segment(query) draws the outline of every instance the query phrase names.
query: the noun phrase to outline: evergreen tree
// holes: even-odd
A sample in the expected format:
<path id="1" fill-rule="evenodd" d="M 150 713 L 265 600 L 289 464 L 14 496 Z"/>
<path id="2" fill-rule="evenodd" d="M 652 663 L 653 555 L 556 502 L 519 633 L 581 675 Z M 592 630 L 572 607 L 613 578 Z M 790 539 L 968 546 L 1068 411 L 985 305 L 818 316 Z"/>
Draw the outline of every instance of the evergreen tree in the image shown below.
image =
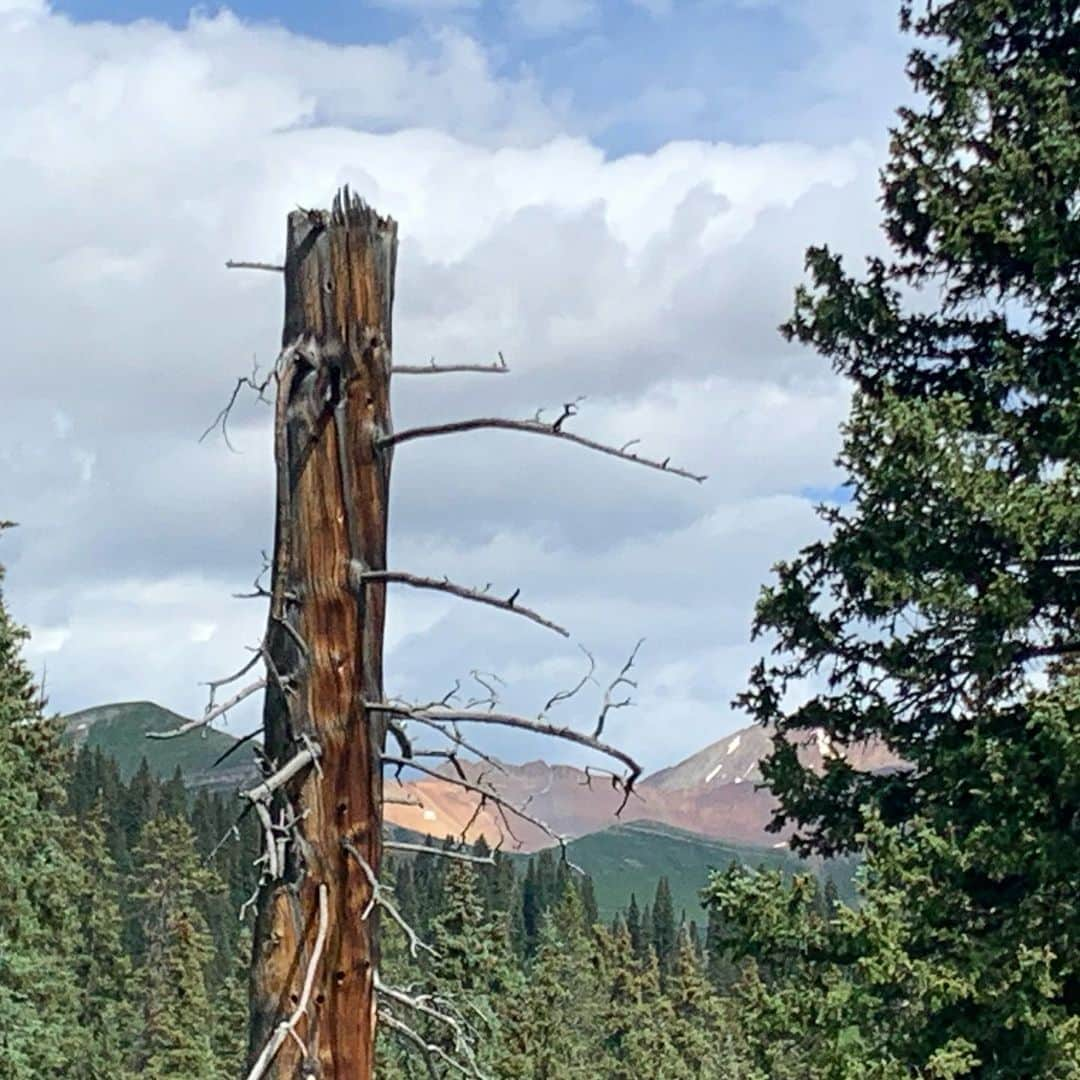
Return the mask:
<path id="1" fill-rule="evenodd" d="M 180 818 L 188 818 L 188 798 L 181 768 L 177 764 L 171 777 L 160 789 L 157 812 L 164 816 Z"/>
<path id="2" fill-rule="evenodd" d="M 120 886 L 119 877 L 105 841 L 104 812 L 100 799 L 81 816 L 79 850 L 82 875 L 77 898 L 76 915 L 81 931 L 80 949 L 74 967 L 81 994 L 79 1024 L 91 1044 L 92 1052 L 70 1062 L 66 1074 L 76 1080 L 118 1080 L 135 1075 L 131 1069 L 136 1030 L 136 1010 L 132 995 L 132 964 L 123 947 L 123 922 L 119 902 Z"/>
<path id="3" fill-rule="evenodd" d="M 437 953 L 430 965 L 429 989 L 448 1007 L 468 1019 L 462 1031 L 475 1031 L 472 1053 L 482 1067 L 498 1061 L 503 1053 L 501 1027 L 496 1006 L 516 987 L 504 920 L 485 914 L 483 899 L 478 890 L 478 877 L 472 865 L 464 861 L 451 860 L 444 879 L 445 908 L 432 922 L 431 943 Z M 448 1053 L 460 1059 L 468 1056 L 460 1038 L 451 1038 L 446 1026 L 433 1025 L 428 1039 L 444 1046 Z"/>
<path id="4" fill-rule="evenodd" d="M 1080 876 L 1080 750 L 1076 683 L 1064 674 L 1047 690 L 1048 663 L 1075 657 L 1080 644 L 1080 270 L 1080 119 L 1075 4 L 1056 1 L 929 0 L 918 15 L 905 3 L 901 21 L 921 39 L 907 66 L 922 102 L 901 111 L 884 177 L 885 228 L 895 253 L 856 277 L 825 247 L 809 251 L 810 286 L 800 290 L 785 334 L 819 350 L 855 387 L 840 460 L 851 502 L 821 509 L 832 534 L 778 567 L 778 580 L 760 600 L 755 627 L 779 643 L 775 658 L 756 667 L 743 704 L 778 736 L 762 773 L 781 803 L 776 825 L 795 823 L 794 849 L 826 855 L 867 847 L 863 910 L 836 919 L 855 936 L 818 943 L 846 960 L 846 970 L 821 960 L 815 1008 L 857 987 L 863 1027 L 851 1039 L 875 1044 L 875 1059 L 924 1074 L 993 1078 L 1068 1075 L 1080 1058 L 1080 915 L 1074 887 Z M 823 733 L 839 751 L 870 737 L 882 740 L 907 766 L 890 772 L 861 773 L 838 751 L 820 774 L 803 767 L 796 746 L 810 729 Z M 759 890 L 737 914 L 749 928 L 761 923 L 750 907 L 776 909 Z M 796 708 L 785 705 L 789 686 L 818 688 Z"/>
<path id="5" fill-rule="evenodd" d="M 662 976 L 666 976 L 670 968 L 674 955 L 677 931 L 670 885 L 668 877 L 661 877 L 658 883 L 652 910 L 652 942 L 657 958 Z"/>
<path id="6" fill-rule="evenodd" d="M 129 782 L 121 814 L 121 820 L 125 830 L 128 849 L 133 851 L 143 826 L 157 816 L 161 793 L 161 784 L 150 769 L 148 760 L 143 756 L 137 769 Z"/>
<path id="7" fill-rule="evenodd" d="M 713 903 L 708 907 L 705 948 L 706 973 L 713 986 L 721 990 L 729 988 L 735 981 L 738 975 L 737 968 L 728 951 L 727 919 L 720 905 Z M 729 868 L 729 873 L 739 871 L 738 863 L 733 863 Z"/>
<path id="8" fill-rule="evenodd" d="M 11 1080 L 67 1075 L 69 1066 L 94 1050 L 79 1021 L 82 999 L 76 967 L 81 935 L 76 899 L 83 884 L 70 825 L 64 816 L 66 756 L 60 745 L 58 724 L 44 719 L 38 693 L 20 651 L 27 634 L 10 620 L 0 594 L 0 835 L 4 838 L 0 848 L 0 1066 Z"/>
<path id="9" fill-rule="evenodd" d="M 601 991 L 593 942 L 584 929 L 584 915 L 579 892 L 571 886 L 566 889 L 560 902 L 542 916 L 536 953 L 524 987 L 509 998 L 505 1019 L 505 1054 L 496 1075 L 517 1080 L 589 1080 L 596 1075 L 596 1057 L 600 1044 Z"/>
<path id="10" fill-rule="evenodd" d="M 163 817 L 150 821 L 142 830 L 135 852 L 134 897 L 138 903 L 143 1009 L 143 1022 L 139 1051 L 142 1074 L 155 1080 L 198 1080 L 213 1075 L 217 1067 L 211 1041 L 213 1025 L 205 974 L 213 956 L 212 941 L 198 903 L 200 896 L 221 891 L 220 879 L 202 865 L 195 850 L 193 832 L 185 820 Z"/>
<path id="11" fill-rule="evenodd" d="M 840 905 L 839 892 L 835 881 L 831 875 L 827 875 L 823 895 L 824 911 L 825 917 L 830 919 L 835 916 Z"/>
<path id="12" fill-rule="evenodd" d="M 495 865 L 492 875 L 492 885 L 490 902 L 492 911 L 506 912 L 510 911 L 514 902 L 516 890 L 516 879 L 512 861 L 502 851 L 496 851 L 493 856 Z"/>
<path id="13" fill-rule="evenodd" d="M 232 968 L 213 999 L 213 1022 L 211 1042 L 217 1069 L 216 1076 L 223 1080 L 236 1080 L 243 1075 L 246 1060 L 249 1024 L 248 978 L 252 951 L 252 937 L 250 929 L 245 926 L 237 938 Z"/>
<path id="14" fill-rule="evenodd" d="M 646 954 L 646 941 L 643 931 L 641 914 L 638 907 L 636 896 L 632 892 L 626 918 L 626 923 L 632 951 L 634 957 L 640 959 Z"/>
<path id="15" fill-rule="evenodd" d="M 150 936 L 146 967 L 143 972 L 144 991 L 146 996 L 145 1019 L 141 1042 L 142 1062 L 140 1075 L 153 1080 L 200 1080 L 216 1074 L 217 1064 L 212 1046 L 213 1018 L 204 972 L 212 953 L 211 941 L 199 914 L 194 908 L 182 909 L 169 910 L 160 927 Z"/>
<path id="16" fill-rule="evenodd" d="M 535 948 L 538 940 L 542 913 L 541 899 L 535 861 L 530 858 L 526 871 L 521 890 L 522 925 L 524 946 L 524 955 L 531 955 Z"/>
<path id="17" fill-rule="evenodd" d="M 612 1080 L 634 1080 L 646 1073 L 671 1080 L 689 1080 L 692 1075 L 671 1038 L 674 1017 L 669 1001 L 661 994 L 659 970 L 655 955 L 651 953 L 643 964 L 635 957 L 629 934 L 623 927 L 611 933 L 602 933 L 599 939 L 601 991 L 600 1029 L 603 1067 L 596 1072 Z"/>
<path id="18" fill-rule="evenodd" d="M 665 991 L 671 1010 L 671 1017 L 667 1024 L 667 1034 L 687 1075 L 702 1080 L 737 1080 L 752 1077 L 751 1064 L 737 1024 L 703 971 L 699 954 L 688 932 L 679 932 Z"/>
<path id="19" fill-rule="evenodd" d="M 580 888 L 585 924 L 590 927 L 597 925 L 600 921 L 599 910 L 593 881 L 590 876 L 586 875 L 581 879 Z"/>

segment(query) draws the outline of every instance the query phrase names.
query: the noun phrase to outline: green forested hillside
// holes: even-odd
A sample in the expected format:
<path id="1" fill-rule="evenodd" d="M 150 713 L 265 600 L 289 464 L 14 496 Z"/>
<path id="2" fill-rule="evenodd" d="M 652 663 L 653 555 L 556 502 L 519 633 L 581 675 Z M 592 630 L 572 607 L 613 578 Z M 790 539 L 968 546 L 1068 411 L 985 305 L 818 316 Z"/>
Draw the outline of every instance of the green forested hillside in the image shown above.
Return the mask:
<path id="1" fill-rule="evenodd" d="M 655 822 L 639 821 L 614 826 L 575 840 L 568 845 L 568 857 L 594 880 L 598 912 L 607 920 L 626 907 L 632 893 L 641 903 L 651 898 L 661 877 L 668 878 L 676 914 L 685 911 L 688 919 L 702 919 L 700 892 L 707 884 L 710 871 L 724 869 L 733 862 L 756 867 L 761 866 L 791 873 L 806 866 L 785 850 L 772 850 L 726 843 Z"/>
<path id="2" fill-rule="evenodd" d="M 232 789 L 255 772 L 249 755 L 237 754 L 221 766 L 214 768 L 214 762 L 235 744 L 236 738 L 226 733 L 210 728 L 175 739 L 149 740 L 146 733 L 171 730 L 186 722 L 185 718 L 148 700 L 104 705 L 79 711 L 63 717 L 65 738 L 78 748 L 100 749 L 115 761 L 123 778 L 127 781 L 136 771 L 145 757 L 152 773 L 167 778 L 179 767 L 189 787 L 210 787 L 225 790 Z"/>

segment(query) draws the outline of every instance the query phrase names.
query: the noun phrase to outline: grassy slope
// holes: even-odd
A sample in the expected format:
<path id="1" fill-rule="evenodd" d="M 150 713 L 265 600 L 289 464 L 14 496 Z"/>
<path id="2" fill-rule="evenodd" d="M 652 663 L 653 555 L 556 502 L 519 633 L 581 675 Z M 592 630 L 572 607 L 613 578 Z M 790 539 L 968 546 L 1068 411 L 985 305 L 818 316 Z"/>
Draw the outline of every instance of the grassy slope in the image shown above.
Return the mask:
<path id="1" fill-rule="evenodd" d="M 684 908 L 688 918 L 702 921 L 704 913 L 699 904 L 699 892 L 706 885 L 710 869 L 723 869 L 733 860 L 750 865 L 784 869 L 790 872 L 805 868 L 787 851 L 749 847 L 712 839 L 662 824 L 642 821 L 616 826 L 582 837 L 568 844 L 568 857 L 593 877 L 600 914 L 607 920 L 627 904 L 631 893 L 636 893 L 639 906 L 652 901 L 659 877 L 669 877 L 677 919 Z"/>
<path id="2" fill-rule="evenodd" d="M 153 703 L 144 701 L 109 705 L 87 709 L 64 717 L 67 737 L 79 746 L 99 747 L 116 760 L 125 780 L 135 773 L 144 755 L 155 773 L 167 779 L 178 765 L 187 780 L 194 783 L 204 782 L 212 763 L 236 741 L 232 736 L 216 730 L 192 733 L 170 740 L 146 739 L 146 732 L 171 730 L 184 722 L 185 718 Z M 222 768 L 221 786 L 231 786 Z M 246 760 L 239 754 L 225 764 L 232 765 L 235 758 L 246 765 Z"/>

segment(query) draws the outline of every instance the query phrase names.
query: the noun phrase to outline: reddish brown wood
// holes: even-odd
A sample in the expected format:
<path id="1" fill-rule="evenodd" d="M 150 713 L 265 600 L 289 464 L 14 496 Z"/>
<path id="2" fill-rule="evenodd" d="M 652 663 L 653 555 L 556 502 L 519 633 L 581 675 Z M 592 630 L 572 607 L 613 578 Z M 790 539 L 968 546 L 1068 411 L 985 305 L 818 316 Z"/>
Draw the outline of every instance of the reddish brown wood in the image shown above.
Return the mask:
<path id="1" fill-rule="evenodd" d="M 396 254 L 396 223 L 373 212 L 344 188 L 329 211 L 290 213 L 284 278 L 286 293 L 282 356 L 279 361 L 275 435 L 277 502 L 271 609 L 266 642 L 270 673 L 264 716 L 266 752 L 279 767 L 304 748 L 306 736 L 321 748 L 320 771 L 307 769 L 274 798 L 274 820 L 290 806 L 301 818 L 288 849 L 283 879 L 263 887 L 259 900 L 251 987 L 252 1013 L 250 1061 L 254 1061 L 298 1000 L 317 930 L 319 884 L 329 889 L 329 931 L 307 1018 L 295 1029 L 309 1056 L 292 1037 L 284 1041 L 266 1075 L 275 1078 L 321 1077 L 327 1080 L 368 1080 L 373 1074 L 375 1001 L 376 915 L 361 919 L 371 891 L 361 868 L 341 847 L 343 837 L 351 841 L 377 873 L 381 859 L 381 777 L 378 762 L 385 734 L 382 720 L 366 715 L 362 702 L 381 700 L 385 585 L 350 586 L 350 562 L 371 570 L 385 569 L 390 454 L 376 449 L 376 440 L 390 433 L 391 318 Z"/>

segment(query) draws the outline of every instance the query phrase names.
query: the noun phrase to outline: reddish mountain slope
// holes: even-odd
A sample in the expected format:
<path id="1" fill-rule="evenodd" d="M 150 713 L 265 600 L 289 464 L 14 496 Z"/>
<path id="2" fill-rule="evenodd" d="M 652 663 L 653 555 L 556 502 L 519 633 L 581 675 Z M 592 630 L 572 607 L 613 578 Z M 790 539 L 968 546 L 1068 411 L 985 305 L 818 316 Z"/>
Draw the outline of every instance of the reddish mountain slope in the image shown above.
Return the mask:
<path id="1" fill-rule="evenodd" d="M 715 838 L 749 844 L 776 846 L 783 841 L 765 831 L 774 804 L 771 795 L 755 788 L 760 779 L 758 764 L 769 749 L 771 739 L 763 729 L 751 726 L 712 744 L 680 763 L 641 780 L 622 813 L 622 822 L 649 819 Z M 527 804 L 528 814 L 546 823 L 556 833 L 573 838 L 610 826 L 623 797 L 602 778 L 588 778 L 582 770 L 568 766 L 551 766 L 539 761 L 519 766 L 503 765 L 500 773 L 487 766 L 465 765 L 471 779 L 482 774 L 513 805 Z M 443 781 L 426 778 L 420 781 L 388 784 L 387 795 L 417 800 L 420 805 L 388 804 L 386 817 L 400 825 L 436 836 L 465 833 L 470 841 L 484 834 L 490 842 L 532 850 L 551 844 L 544 831 L 507 813 L 505 821 L 494 806 L 476 810 L 478 797 Z M 846 755 L 855 767 L 869 771 L 896 766 L 898 760 L 878 745 L 854 748 Z M 811 734 L 801 753 L 804 763 L 818 771 L 833 751 L 822 732 Z"/>

